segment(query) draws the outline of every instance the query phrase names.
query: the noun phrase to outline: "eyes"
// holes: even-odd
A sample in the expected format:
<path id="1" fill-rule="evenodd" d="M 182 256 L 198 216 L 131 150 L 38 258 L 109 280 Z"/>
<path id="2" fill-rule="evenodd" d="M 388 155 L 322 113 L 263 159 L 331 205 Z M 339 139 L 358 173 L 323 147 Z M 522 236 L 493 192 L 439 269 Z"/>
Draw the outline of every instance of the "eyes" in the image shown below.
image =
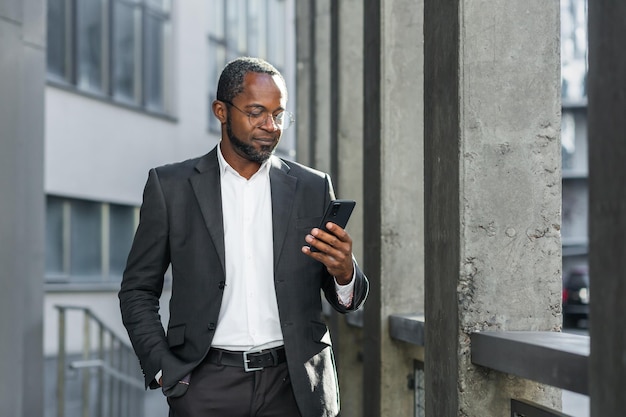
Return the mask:
<path id="1" fill-rule="evenodd" d="M 262 108 L 257 108 L 248 113 L 251 120 L 258 122 L 264 122 L 271 115 L 271 116 L 276 124 L 281 125 L 283 120 L 285 116 L 285 112 L 281 111 L 273 116 L 266 110 Z"/>
<path id="2" fill-rule="evenodd" d="M 256 128 L 265 125 L 270 116 L 274 125 L 280 129 L 285 130 L 289 128 L 295 121 L 293 114 L 287 111 L 280 110 L 276 115 L 272 114 L 262 106 L 252 107 L 251 111 L 246 111 L 241 109 L 231 102 L 229 101 L 223 101 L 227 104 L 242 113 L 247 115 L 251 126 Z"/>

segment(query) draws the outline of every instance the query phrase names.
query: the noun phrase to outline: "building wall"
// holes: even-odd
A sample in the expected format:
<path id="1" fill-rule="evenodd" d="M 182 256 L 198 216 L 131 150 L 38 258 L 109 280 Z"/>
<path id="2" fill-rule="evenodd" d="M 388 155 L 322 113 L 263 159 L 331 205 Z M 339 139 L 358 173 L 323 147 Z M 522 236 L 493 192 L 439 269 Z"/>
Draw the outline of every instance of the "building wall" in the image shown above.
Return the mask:
<path id="1" fill-rule="evenodd" d="M 43 272 L 43 111 L 43 77 L 45 70 L 45 0 L 0 0 L 0 266 L 0 372 L 7 378 L 0 390 L 0 416 L 37 417 L 42 414 L 42 389 L 41 376 L 43 365 L 40 350 L 42 339 L 42 299 L 41 276 Z"/>
<path id="2" fill-rule="evenodd" d="M 294 0 L 186 0 L 162 2 L 169 5 L 169 40 L 165 40 L 163 50 L 164 95 L 163 108 L 157 111 L 134 104 L 123 103 L 109 95 L 90 92 L 74 80 L 71 70 L 67 78 L 48 73 L 48 82 L 45 88 L 45 192 L 49 199 L 79 203 L 99 204 L 106 208 L 96 212 L 106 213 L 109 204 L 135 211 L 134 226 L 138 220 L 138 208 L 141 203 L 143 188 L 150 168 L 199 156 L 209 152 L 219 141 L 219 126 L 212 125 L 210 104 L 217 85 L 217 78 L 224 64 L 235 56 L 250 55 L 281 59 L 280 69 L 285 77 L 291 94 L 295 97 Z M 44 352 L 47 357 L 54 357 L 58 349 L 58 305 L 71 305 L 88 307 L 109 327 L 126 340 L 126 332 L 121 322 L 117 295 L 121 274 L 119 265 L 103 267 L 103 277 L 77 277 L 71 269 L 60 276 L 47 271 L 44 307 Z M 78 314 L 68 314 L 68 352 L 78 352 L 82 346 L 82 317 Z M 287 131 L 276 153 L 291 158 L 295 156 L 295 133 Z M 161 304 L 162 320 L 167 322 L 169 293 L 166 285 Z M 72 221 L 64 218 L 58 241 L 68 239 L 67 235 L 82 232 L 65 230 Z M 252 23 L 273 33 L 261 39 L 248 28 Z M 212 42 L 218 29 L 223 31 L 224 41 L 218 44 L 223 49 L 216 51 Z M 64 251 L 57 246 L 74 246 L 48 239 L 49 252 Z M 251 19 L 254 13 L 265 19 L 274 19 L 272 24 Z M 92 244 L 94 239 L 84 231 L 82 238 L 86 245 Z M 103 213 L 102 228 L 108 227 L 111 219 Z M 100 245 L 102 253 L 109 252 L 106 238 Z M 51 4 L 63 8 L 64 0 L 51 0 Z M 105 92 L 112 82 L 104 77 Z M 114 4 L 117 0 L 103 0 L 102 4 Z M 238 22 L 226 21 L 234 16 L 241 18 Z M 226 31 L 233 27 L 237 28 L 234 34 Z M 130 246 L 130 237 L 122 243 Z M 48 385 L 55 383 L 47 376 Z M 64 259 L 73 255 L 62 254 Z M 288 104 L 295 106 L 295 99 Z"/>

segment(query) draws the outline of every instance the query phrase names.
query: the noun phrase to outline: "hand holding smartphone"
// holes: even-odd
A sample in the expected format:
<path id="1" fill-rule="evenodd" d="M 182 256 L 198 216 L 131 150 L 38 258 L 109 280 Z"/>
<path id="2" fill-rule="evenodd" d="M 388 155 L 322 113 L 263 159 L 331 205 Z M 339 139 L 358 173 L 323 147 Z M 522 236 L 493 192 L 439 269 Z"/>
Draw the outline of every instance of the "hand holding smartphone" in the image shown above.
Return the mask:
<path id="1" fill-rule="evenodd" d="M 339 200 L 332 200 L 329 204 L 318 228 L 326 232 L 329 232 L 326 227 L 327 222 L 332 222 L 345 229 L 352 212 L 356 204 L 354 200 L 337 199 Z M 314 246 L 310 246 L 311 253 L 319 251 Z"/>

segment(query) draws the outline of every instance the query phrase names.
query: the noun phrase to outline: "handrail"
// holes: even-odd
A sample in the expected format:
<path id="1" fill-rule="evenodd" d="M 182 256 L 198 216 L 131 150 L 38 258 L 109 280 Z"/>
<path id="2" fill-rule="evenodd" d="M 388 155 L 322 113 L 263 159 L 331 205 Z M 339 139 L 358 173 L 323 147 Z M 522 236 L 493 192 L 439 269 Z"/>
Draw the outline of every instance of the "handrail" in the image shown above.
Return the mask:
<path id="1" fill-rule="evenodd" d="M 86 306 L 56 305 L 59 315 L 59 326 L 57 376 L 57 417 L 66 417 L 67 375 L 68 370 L 78 371 L 81 377 L 80 398 L 81 413 L 82 417 L 102 417 L 106 415 L 113 417 L 132 417 L 143 414 L 144 390 L 143 381 L 139 378 L 141 374 L 132 348 Z M 81 359 L 68 362 L 67 340 L 68 336 L 68 311 L 76 311 L 83 316 L 82 337 Z M 92 340 L 96 336 L 98 346 L 92 347 Z M 95 324 L 98 333 L 94 336 L 92 331 Z M 92 373 L 96 371 L 95 385 Z M 91 398 L 95 388 L 95 398 Z M 104 398 L 108 397 L 109 401 L 105 403 Z"/>
<path id="2" fill-rule="evenodd" d="M 495 370 L 571 391 L 585 395 L 589 395 L 588 378 L 589 337 L 585 336 L 558 332 L 540 331 L 519 331 L 515 332 L 493 331 L 475 333 L 471 334 L 472 352 L 472 363 Z"/>
<path id="3" fill-rule="evenodd" d="M 580 335 L 548 331 L 486 331 L 471 333 L 471 345 L 472 363 L 505 373 L 586 395 L 589 395 L 588 384 L 589 337 Z M 426 322 L 423 313 L 391 314 L 389 320 L 390 338 L 423 347 L 428 342 L 424 339 Z M 559 416 L 564 415 L 549 409 L 553 414 L 532 413 L 526 415 L 550 415 Z M 523 402 L 517 401 L 518 406 Z"/>
<path id="4" fill-rule="evenodd" d="M 91 360 L 75 361 L 71 362 L 69 366 L 72 369 L 100 368 L 107 374 L 114 376 L 118 380 L 123 382 L 130 386 L 133 386 L 142 390 L 144 389 L 144 384 L 140 379 L 131 377 L 123 373 L 108 365 L 103 361 L 99 359 Z"/>

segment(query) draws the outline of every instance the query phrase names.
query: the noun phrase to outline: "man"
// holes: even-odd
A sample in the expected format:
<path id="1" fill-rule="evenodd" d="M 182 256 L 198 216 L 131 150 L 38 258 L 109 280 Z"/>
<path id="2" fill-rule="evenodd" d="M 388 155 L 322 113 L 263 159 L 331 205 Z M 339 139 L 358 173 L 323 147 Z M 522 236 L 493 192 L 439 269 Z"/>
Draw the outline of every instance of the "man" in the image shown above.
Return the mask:
<path id="1" fill-rule="evenodd" d="M 287 94 L 285 81 L 275 68 L 261 59 L 239 58 L 227 65 L 220 78 L 213 111 L 221 124 L 221 143 L 205 156 L 151 170 L 144 192 L 140 221 L 128 260 L 119 295 L 123 320 L 145 375 L 146 385 L 155 388 L 161 386 L 170 406 L 170 415 L 178 417 L 213 416 L 301 416 L 305 417 L 336 416 L 339 411 L 339 397 L 330 336 L 322 318 L 320 288 L 332 307 L 343 313 L 357 309 L 366 298 L 369 283 L 352 258 L 352 239 L 343 228 L 328 222 L 328 233 L 317 228 L 328 203 L 335 197 L 329 176 L 292 162 L 286 162 L 273 155 L 284 128 L 293 120 L 286 110 Z M 170 317 L 166 333 L 161 324 L 158 311 L 165 271 L 171 264 L 172 278 Z"/>

